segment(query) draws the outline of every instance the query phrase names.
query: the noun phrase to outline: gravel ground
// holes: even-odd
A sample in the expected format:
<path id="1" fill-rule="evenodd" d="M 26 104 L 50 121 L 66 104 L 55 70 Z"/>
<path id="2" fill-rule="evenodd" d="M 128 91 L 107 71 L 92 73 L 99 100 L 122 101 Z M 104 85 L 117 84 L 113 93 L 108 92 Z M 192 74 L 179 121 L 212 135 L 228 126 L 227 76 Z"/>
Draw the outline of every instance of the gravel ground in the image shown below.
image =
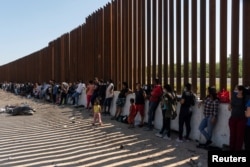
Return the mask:
<path id="1" fill-rule="evenodd" d="M 104 126 L 92 126 L 91 121 L 90 111 L 82 108 L 77 109 L 70 106 L 61 107 L 40 101 L 25 98 L 1 91 L 0 92 L 0 109 L 9 104 L 13 105 L 26 103 L 36 110 L 33 116 L 11 116 L 4 113 L 0 113 L 0 166 L 7 167 L 12 167 L 16 166 L 25 167 L 37 166 L 60 167 L 68 167 L 83 166 L 81 167 L 100 166 L 115 167 L 122 166 L 126 167 L 130 166 L 147 167 L 160 167 L 164 166 L 171 167 L 181 166 L 182 167 L 198 166 L 207 167 L 207 150 L 197 149 L 194 141 L 179 143 L 176 142 L 177 134 L 173 132 L 171 141 L 165 140 L 154 135 L 158 130 L 148 132 L 138 127 L 134 129 L 127 129 L 128 125 L 115 121 L 110 120 L 110 116 L 102 116 Z"/>

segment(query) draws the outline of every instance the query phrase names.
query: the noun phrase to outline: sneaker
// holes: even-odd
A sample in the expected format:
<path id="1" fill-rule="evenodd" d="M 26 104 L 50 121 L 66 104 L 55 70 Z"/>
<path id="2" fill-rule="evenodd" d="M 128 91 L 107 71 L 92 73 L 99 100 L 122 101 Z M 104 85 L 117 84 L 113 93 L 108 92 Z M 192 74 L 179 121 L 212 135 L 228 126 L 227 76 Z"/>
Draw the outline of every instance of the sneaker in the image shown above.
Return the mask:
<path id="1" fill-rule="evenodd" d="M 166 135 L 166 136 L 163 137 L 163 139 L 167 140 L 171 140 L 171 138 Z"/>
<path id="2" fill-rule="evenodd" d="M 205 143 L 206 146 L 210 146 L 208 145 L 212 144 L 212 142 L 213 141 L 209 140 Z"/>
<path id="3" fill-rule="evenodd" d="M 152 131 L 154 129 L 150 127 L 148 127 L 143 130 L 145 131 Z"/>
<path id="4" fill-rule="evenodd" d="M 139 124 L 138 127 L 141 127 L 139 128 L 143 127 L 143 124 Z"/>
<path id="5" fill-rule="evenodd" d="M 136 127 L 132 126 L 134 125 L 130 126 L 129 125 L 128 129 L 132 129 Z"/>
<path id="6" fill-rule="evenodd" d="M 162 138 L 164 136 L 160 133 L 156 133 L 155 136 Z"/>
<path id="7" fill-rule="evenodd" d="M 180 143 L 184 142 L 183 141 L 182 139 L 177 138 L 176 141 Z"/>
<path id="8" fill-rule="evenodd" d="M 187 137 L 186 138 L 185 136 L 184 141 L 188 142 L 192 140 L 191 139 Z"/>

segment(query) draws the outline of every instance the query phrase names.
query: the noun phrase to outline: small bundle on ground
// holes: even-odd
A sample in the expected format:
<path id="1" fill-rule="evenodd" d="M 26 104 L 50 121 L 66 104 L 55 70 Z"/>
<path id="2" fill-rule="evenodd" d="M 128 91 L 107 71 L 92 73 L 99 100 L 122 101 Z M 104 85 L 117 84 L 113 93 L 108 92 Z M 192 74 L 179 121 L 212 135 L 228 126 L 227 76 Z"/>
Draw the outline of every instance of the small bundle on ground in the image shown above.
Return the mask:
<path id="1" fill-rule="evenodd" d="M 24 104 L 20 105 L 9 105 L 5 106 L 5 112 L 12 115 L 12 116 L 23 115 L 33 115 L 35 111 L 35 110 L 28 105 L 27 104 Z"/>

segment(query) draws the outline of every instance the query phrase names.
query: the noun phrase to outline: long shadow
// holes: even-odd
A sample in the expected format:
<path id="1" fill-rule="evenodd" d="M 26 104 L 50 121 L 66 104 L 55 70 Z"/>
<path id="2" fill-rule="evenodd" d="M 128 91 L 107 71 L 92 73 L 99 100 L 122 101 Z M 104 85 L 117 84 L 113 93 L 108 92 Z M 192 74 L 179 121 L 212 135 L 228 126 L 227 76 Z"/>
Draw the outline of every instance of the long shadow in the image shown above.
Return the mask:
<path id="1" fill-rule="evenodd" d="M 127 125 L 114 121 L 110 121 L 110 117 L 103 117 L 104 127 L 95 127 L 90 124 L 93 118 L 89 116 L 89 112 L 84 109 L 80 111 L 71 107 L 58 108 L 50 104 L 40 104 L 38 108 L 40 108 L 34 116 L 26 119 L 19 117 L 0 117 L 0 121 L 4 125 L 0 127 L 1 136 L 0 143 L 0 166 L 8 167 L 9 166 L 20 166 L 24 167 L 29 166 L 63 166 L 67 167 L 80 166 L 126 166 L 158 166 L 166 166 L 170 167 L 181 166 L 190 166 L 189 161 L 192 158 L 195 162 L 200 161 L 206 166 L 205 157 L 207 156 L 207 152 L 203 150 L 189 149 L 188 145 L 190 146 L 195 145 L 194 142 L 178 144 L 174 140 L 166 141 L 154 136 L 155 132 L 146 132 L 138 128 L 131 130 L 127 130 Z M 177 136 L 175 133 L 171 136 Z M 72 124 L 72 116 L 74 122 Z"/>

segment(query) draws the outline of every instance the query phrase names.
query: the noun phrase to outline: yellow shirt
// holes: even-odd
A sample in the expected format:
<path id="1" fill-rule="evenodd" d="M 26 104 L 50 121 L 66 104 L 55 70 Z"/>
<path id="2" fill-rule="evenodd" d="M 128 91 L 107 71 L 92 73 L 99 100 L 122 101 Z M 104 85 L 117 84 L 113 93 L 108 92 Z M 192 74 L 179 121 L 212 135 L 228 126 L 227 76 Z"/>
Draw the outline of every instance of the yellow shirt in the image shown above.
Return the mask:
<path id="1" fill-rule="evenodd" d="M 93 108 L 94 112 L 97 113 L 101 112 L 101 106 L 99 105 L 94 105 Z"/>

